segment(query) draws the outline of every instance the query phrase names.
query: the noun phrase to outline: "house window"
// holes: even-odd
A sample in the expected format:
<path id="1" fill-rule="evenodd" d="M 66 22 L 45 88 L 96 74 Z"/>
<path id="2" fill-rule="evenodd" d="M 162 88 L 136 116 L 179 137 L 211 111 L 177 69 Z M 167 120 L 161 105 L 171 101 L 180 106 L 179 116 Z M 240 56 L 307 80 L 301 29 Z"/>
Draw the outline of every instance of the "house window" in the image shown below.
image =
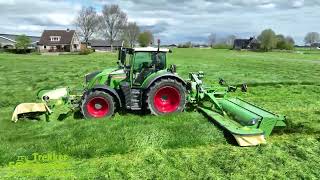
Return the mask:
<path id="1" fill-rule="evenodd" d="M 44 49 L 46 49 L 46 46 L 44 46 Z"/>
<path id="2" fill-rule="evenodd" d="M 50 40 L 53 42 L 57 42 L 60 41 L 61 37 L 62 36 L 50 36 Z"/>

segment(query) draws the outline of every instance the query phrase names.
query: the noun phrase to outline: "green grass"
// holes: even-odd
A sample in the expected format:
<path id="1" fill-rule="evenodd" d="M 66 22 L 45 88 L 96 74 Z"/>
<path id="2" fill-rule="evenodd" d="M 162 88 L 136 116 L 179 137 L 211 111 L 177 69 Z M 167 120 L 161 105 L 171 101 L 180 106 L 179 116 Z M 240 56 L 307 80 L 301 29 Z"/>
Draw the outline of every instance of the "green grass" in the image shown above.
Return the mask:
<path id="1" fill-rule="evenodd" d="M 289 123 L 287 128 L 275 131 L 271 137 L 267 139 L 269 144 L 257 147 L 243 148 L 236 146 L 230 136 L 219 128 L 215 126 L 202 115 L 196 112 L 189 112 L 162 117 L 142 116 L 130 114 L 122 115 L 117 114 L 113 119 L 94 121 L 76 120 L 71 117 L 62 122 L 57 121 L 45 122 L 21 122 L 14 124 L 10 122 L 11 114 L 15 106 L 22 102 L 33 102 L 35 98 L 35 92 L 39 89 L 45 87 L 69 86 L 74 88 L 80 86 L 83 81 L 83 75 L 115 64 L 116 55 L 94 53 L 88 56 L 48 56 L 26 55 L 0 54 L 0 166 L 0 176 L 28 178 L 25 176 L 41 178 L 50 177 L 56 178 L 65 176 L 83 178 L 94 177 L 100 179 L 107 178 L 111 179 L 126 178 L 140 179 L 144 178 L 151 179 L 205 178 L 216 179 L 317 179 L 320 175 L 319 165 L 320 159 L 320 55 L 315 53 L 306 54 L 273 52 L 265 53 L 243 52 L 225 50 L 177 49 L 169 57 L 169 64 L 177 64 L 180 75 L 186 78 L 189 72 L 201 70 L 206 73 L 205 82 L 209 84 L 215 82 L 221 77 L 231 84 L 239 84 L 245 82 L 249 84 L 249 92 L 245 94 L 237 93 L 232 96 L 239 96 L 262 106 L 275 112 L 287 115 Z M 31 157 L 33 153 L 48 153 L 53 152 L 64 155 L 68 155 L 68 161 L 49 161 L 32 165 L 26 164 L 16 167 L 9 167 L 7 163 L 17 160 L 18 156 L 27 156 Z"/>

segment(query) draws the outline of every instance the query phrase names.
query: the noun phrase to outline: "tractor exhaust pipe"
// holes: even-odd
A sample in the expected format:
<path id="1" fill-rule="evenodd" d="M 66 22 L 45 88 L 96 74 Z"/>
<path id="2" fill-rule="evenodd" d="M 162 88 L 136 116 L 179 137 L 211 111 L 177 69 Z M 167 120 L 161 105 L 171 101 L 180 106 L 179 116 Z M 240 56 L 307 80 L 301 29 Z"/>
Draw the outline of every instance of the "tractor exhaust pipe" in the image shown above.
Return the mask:
<path id="1" fill-rule="evenodd" d="M 159 54 L 160 50 L 160 39 L 157 40 L 158 46 L 158 50 L 157 50 Z"/>

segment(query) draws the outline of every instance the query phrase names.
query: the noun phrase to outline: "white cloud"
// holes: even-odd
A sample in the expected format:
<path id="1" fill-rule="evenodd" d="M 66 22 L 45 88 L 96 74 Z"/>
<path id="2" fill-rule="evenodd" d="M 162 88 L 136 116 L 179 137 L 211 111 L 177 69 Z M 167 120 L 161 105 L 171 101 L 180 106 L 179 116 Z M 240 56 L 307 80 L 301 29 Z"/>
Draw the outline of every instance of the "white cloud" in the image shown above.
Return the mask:
<path id="1" fill-rule="evenodd" d="M 273 9 L 277 6 L 276 5 L 272 3 L 267 3 L 269 4 L 263 4 L 258 6 L 259 8 L 266 9 Z"/>
<path id="2" fill-rule="evenodd" d="M 165 39 L 165 42 L 181 42 L 191 40 L 205 41 L 207 35 L 212 32 L 222 35 L 235 34 L 242 37 L 246 37 L 259 34 L 264 28 L 272 28 L 279 33 L 294 36 L 301 44 L 303 35 L 309 31 L 315 31 L 320 28 L 320 24 L 315 23 L 320 15 L 319 9 L 320 1 L 316 0 L 237 0 L 178 0 L 174 1 L 164 0 L 159 1 L 141 0 L 94 0 L 101 4 L 117 4 L 128 13 L 131 21 L 137 21 L 139 25 L 156 30 L 163 30 L 163 32 L 158 31 L 156 35 Z M 306 16 L 307 13 L 312 13 L 312 16 Z M 165 26 L 162 22 L 168 22 Z"/>
<path id="3" fill-rule="evenodd" d="M 299 8 L 303 6 L 304 4 L 304 0 L 296 0 L 294 1 L 293 2 L 292 7 Z"/>
<path id="4" fill-rule="evenodd" d="M 11 5 L 15 4 L 15 0 L 0 0 L 0 5 Z"/>
<path id="5" fill-rule="evenodd" d="M 302 42 L 303 36 L 309 31 L 320 31 L 320 24 L 317 23 L 320 16 L 319 8 L 320 4 L 320 0 L 177 0 L 173 1 L 167 0 L 159 0 L 155 1 L 147 0 L 88 0 L 85 2 L 81 1 L 87 5 L 98 6 L 98 10 L 104 4 L 119 4 L 122 9 L 127 13 L 130 21 L 135 21 L 141 26 L 146 29 L 150 29 L 156 33 L 156 38 L 160 37 L 164 43 L 177 43 L 191 40 L 196 41 L 205 41 L 209 33 L 214 32 L 221 36 L 225 35 L 234 34 L 242 37 L 246 37 L 256 35 L 266 28 L 273 28 L 276 32 L 294 36 L 298 42 Z M 47 0 L 0 0 L 0 33 L 31 33 L 34 35 L 39 35 L 43 29 L 70 28 L 74 18 L 81 5 L 79 1 Z"/>
<path id="6" fill-rule="evenodd" d="M 27 0 L 0 0 L 0 33 L 24 33 L 34 35 L 40 35 L 43 30 L 46 29 L 65 28 L 68 26 L 72 26 L 72 23 L 77 12 L 81 7 L 81 4 L 74 4 L 70 2 L 64 1 L 57 1 L 43 0 L 39 1 Z"/>

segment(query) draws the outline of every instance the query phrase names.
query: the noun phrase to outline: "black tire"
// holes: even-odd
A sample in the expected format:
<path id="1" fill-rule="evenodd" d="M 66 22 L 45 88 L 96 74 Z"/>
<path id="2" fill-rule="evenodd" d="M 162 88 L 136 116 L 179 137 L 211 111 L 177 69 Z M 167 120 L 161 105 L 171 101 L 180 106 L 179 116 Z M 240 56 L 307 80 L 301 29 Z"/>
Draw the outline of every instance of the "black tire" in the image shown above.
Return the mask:
<path id="1" fill-rule="evenodd" d="M 186 104 L 186 88 L 180 82 L 173 79 L 161 79 L 151 86 L 148 91 L 146 95 L 146 106 L 151 112 L 151 114 L 158 115 L 162 115 L 174 113 L 178 112 L 182 112 L 185 108 Z M 168 104 L 173 108 L 167 108 Z M 156 102 L 159 102 L 159 98 L 161 99 L 160 104 Z M 168 101 L 169 103 L 165 103 L 161 104 L 162 102 L 166 102 Z"/>
<path id="2" fill-rule="evenodd" d="M 81 105 L 81 111 L 85 119 L 92 119 L 105 118 L 113 116 L 115 111 L 115 103 L 113 97 L 109 94 L 105 92 L 101 91 L 91 91 L 93 92 L 86 93 L 83 98 Z"/>

